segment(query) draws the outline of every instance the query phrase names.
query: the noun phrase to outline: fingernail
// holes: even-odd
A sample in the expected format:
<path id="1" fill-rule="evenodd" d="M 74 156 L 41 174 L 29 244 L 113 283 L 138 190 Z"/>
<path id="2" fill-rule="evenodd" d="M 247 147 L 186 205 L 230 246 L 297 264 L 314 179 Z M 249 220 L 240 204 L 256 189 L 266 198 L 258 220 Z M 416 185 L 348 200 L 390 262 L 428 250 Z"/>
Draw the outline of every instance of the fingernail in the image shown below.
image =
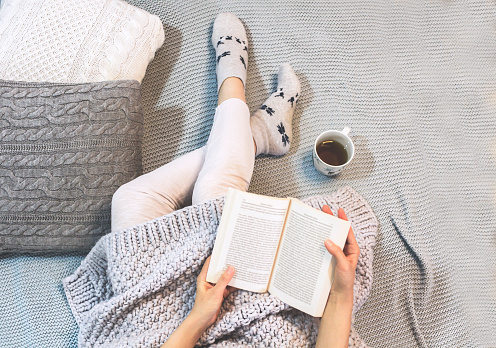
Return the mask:
<path id="1" fill-rule="evenodd" d="M 229 266 L 227 269 L 227 273 L 229 274 L 233 274 L 235 269 L 234 268 L 233 266 Z"/>
<path id="2" fill-rule="evenodd" d="M 329 239 L 327 239 L 326 241 L 325 239 L 325 244 L 326 244 L 330 247 L 331 247 L 335 244 Z"/>

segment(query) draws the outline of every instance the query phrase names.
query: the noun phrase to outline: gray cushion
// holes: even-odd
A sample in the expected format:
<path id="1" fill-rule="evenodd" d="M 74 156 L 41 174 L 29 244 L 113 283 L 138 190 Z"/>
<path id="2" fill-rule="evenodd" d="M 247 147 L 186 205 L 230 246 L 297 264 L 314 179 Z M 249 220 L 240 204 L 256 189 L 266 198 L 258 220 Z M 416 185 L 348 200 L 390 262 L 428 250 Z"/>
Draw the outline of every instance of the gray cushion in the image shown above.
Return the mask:
<path id="1" fill-rule="evenodd" d="M 141 143 L 143 128 L 143 118 L 140 96 L 140 84 L 136 81 L 116 81 L 82 84 L 25 83 L 6 81 L 0 81 L 0 252 L 79 251 L 88 251 L 101 236 L 110 231 L 110 208 L 112 195 L 119 186 L 141 174 Z"/>

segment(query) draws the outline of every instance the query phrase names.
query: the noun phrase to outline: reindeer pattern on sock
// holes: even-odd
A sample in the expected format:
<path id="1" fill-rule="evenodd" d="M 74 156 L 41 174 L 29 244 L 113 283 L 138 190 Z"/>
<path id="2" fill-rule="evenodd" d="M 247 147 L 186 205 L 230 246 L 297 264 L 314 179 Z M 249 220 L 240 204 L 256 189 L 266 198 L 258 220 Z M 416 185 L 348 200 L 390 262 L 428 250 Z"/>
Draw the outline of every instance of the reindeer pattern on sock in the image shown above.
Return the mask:
<path id="1" fill-rule="evenodd" d="M 286 101 L 291 104 L 291 108 L 294 108 L 297 103 L 298 103 L 299 95 L 297 92 L 296 95 L 291 97 Z M 274 109 L 264 104 L 259 108 L 266 111 L 269 116 L 273 116 L 275 112 Z M 282 88 L 279 88 L 279 91 L 273 93 L 271 97 L 276 98 L 282 98 L 284 101 L 284 92 Z"/>
<path id="2" fill-rule="evenodd" d="M 277 130 L 280 135 L 281 133 L 281 140 L 284 147 L 290 143 L 289 137 L 286 133 L 284 125 L 281 121 L 277 126 Z M 275 109 L 265 104 L 260 107 L 261 110 L 264 110 L 271 118 L 276 113 Z M 286 102 L 291 103 L 291 108 L 294 108 L 298 102 L 299 98 L 299 93 L 296 93 L 296 95 L 290 97 Z M 281 98 L 285 100 L 284 96 L 285 96 L 283 88 L 279 88 L 279 90 L 274 93 L 271 97 L 276 98 Z"/>
<path id="3" fill-rule="evenodd" d="M 216 47 L 217 48 L 221 45 L 227 44 L 226 43 L 226 41 L 230 41 L 234 41 L 238 44 L 243 46 L 243 47 L 242 51 L 246 51 L 248 55 L 248 50 L 246 45 L 246 41 L 240 39 L 234 36 L 234 40 L 233 40 L 233 36 L 221 36 L 218 41 Z M 231 55 L 231 51 L 225 51 L 217 57 L 217 63 L 219 63 L 221 59 L 222 58 Z M 245 69 L 246 71 L 247 67 L 245 58 L 241 55 L 240 54 L 239 58 Z"/>
<path id="4" fill-rule="evenodd" d="M 278 131 L 282 136 L 283 147 L 284 146 L 286 146 L 290 141 L 288 136 L 285 132 L 285 129 L 283 124 L 282 122 L 278 125 L 277 126 Z"/>
<path id="5" fill-rule="evenodd" d="M 275 110 L 271 108 L 264 104 L 260 108 L 261 110 L 265 110 L 269 116 L 273 116 L 273 115 L 275 112 Z"/>
<path id="6" fill-rule="evenodd" d="M 279 94 L 275 94 L 274 97 L 282 97 L 280 98 L 284 99 L 284 95 L 283 88 L 280 88 L 279 90 Z"/>
<path id="7" fill-rule="evenodd" d="M 294 108 L 297 103 L 298 103 L 299 97 L 299 93 L 295 93 L 297 94 L 288 99 L 287 102 L 291 103 L 291 108 Z M 259 108 L 266 111 L 269 116 L 273 116 L 275 112 L 275 110 L 267 105 L 264 104 Z M 284 93 L 283 88 L 279 88 L 279 91 L 276 91 L 271 97 L 275 98 L 279 97 L 283 99 L 284 101 Z"/>

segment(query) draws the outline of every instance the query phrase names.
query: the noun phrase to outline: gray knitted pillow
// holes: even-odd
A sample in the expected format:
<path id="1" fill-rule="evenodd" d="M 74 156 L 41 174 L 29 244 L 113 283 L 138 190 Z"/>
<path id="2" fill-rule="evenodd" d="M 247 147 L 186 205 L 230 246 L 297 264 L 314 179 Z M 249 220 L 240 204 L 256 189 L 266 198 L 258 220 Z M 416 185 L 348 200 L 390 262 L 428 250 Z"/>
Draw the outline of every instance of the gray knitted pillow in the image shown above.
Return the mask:
<path id="1" fill-rule="evenodd" d="M 112 195 L 118 187 L 141 173 L 141 142 L 143 126 L 143 118 L 140 100 L 140 84 L 136 81 L 115 81 L 80 84 L 23 83 L 0 80 L 0 252 L 88 251 L 101 236 L 110 231 L 110 207 Z"/>

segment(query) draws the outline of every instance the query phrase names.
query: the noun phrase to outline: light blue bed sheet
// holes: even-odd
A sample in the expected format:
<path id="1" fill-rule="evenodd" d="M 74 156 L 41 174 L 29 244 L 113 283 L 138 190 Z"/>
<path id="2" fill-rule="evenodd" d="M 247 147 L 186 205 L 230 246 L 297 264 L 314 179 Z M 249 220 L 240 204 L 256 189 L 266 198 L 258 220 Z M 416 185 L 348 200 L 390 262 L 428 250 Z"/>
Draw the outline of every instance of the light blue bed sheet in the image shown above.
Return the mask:
<path id="1" fill-rule="evenodd" d="M 0 321 L 2 328 L 0 338 L 0 347 L 77 347 L 77 325 L 71 313 L 64 294 L 61 280 L 75 271 L 84 256 L 72 254 L 63 256 L 31 256 L 13 255 L 0 257 Z"/>

